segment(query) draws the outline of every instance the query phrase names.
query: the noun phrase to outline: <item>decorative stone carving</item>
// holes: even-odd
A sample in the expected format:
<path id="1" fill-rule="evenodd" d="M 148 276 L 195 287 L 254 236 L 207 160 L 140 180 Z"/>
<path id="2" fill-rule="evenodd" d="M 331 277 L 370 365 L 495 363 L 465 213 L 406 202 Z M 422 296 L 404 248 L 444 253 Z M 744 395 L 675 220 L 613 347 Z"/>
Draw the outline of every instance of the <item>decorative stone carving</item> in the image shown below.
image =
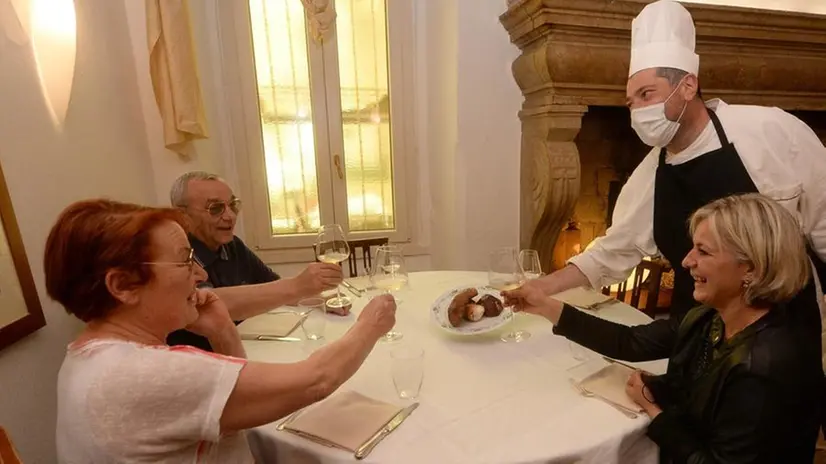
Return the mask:
<path id="1" fill-rule="evenodd" d="M 630 53 L 630 29 L 632 20 L 650 0 L 522 0 L 513 2 L 499 20 L 522 52 L 513 64 L 514 76 L 525 98 L 520 116 L 522 122 L 520 232 L 521 246 L 538 249 L 545 269 L 550 269 L 552 251 L 559 233 L 571 217 L 579 194 L 580 174 L 579 154 L 574 141 L 588 106 L 623 106 Z M 776 106 L 789 110 L 826 110 L 826 17 L 807 14 L 706 5 L 685 4 L 694 17 L 697 30 L 697 51 L 701 56 L 700 79 L 704 97 L 721 98 L 730 103 Z"/>
<path id="2" fill-rule="evenodd" d="M 549 105 L 520 113 L 523 127 L 521 165 L 520 244 L 522 248 L 538 249 L 543 269 L 552 269 L 551 263 L 554 246 L 561 229 L 561 224 L 566 224 L 572 216 L 580 189 L 580 171 L 579 154 L 574 140 L 579 132 L 583 115 L 588 108 L 580 105 Z"/>

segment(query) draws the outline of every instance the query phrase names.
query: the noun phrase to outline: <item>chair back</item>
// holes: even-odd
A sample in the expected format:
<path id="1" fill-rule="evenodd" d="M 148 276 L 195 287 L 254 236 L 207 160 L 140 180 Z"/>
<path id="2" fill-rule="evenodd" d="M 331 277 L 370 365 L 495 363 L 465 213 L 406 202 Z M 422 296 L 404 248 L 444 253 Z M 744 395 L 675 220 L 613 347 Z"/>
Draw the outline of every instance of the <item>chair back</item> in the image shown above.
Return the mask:
<path id="1" fill-rule="evenodd" d="M 348 265 L 349 277 L 359 277 L 359 257 L 361 257 L 362 267 L 366 274 L 369 274 L 372 264 L 372 256 L 371 251 L 373 247 L 389 245 L 389 237 L 381 237 L 377 238 L 347 241 L 350 249 L 350 254 L 348 258 Z M 318 250 L 314 248 L 317 262 Z"/>
<path id="2" fill-rule="evenodd" d="M 348 259 L 350 277 L 357 277 L 359 274 L 358 257 L 361 256 L 364 270 L 366 274 L 369 274 L 372 267 L 372 256 L 371 251 L 373 247 L 389 245 L 389 237 L 381 237 L 377 238 L 349 241 L 348 244 L 350 248 L 350 255 Z"/>
<path id="3" fill-rule="evenodd" d="M 627 280 L 619 283 L 616 298 L 652 316 L 657 312 L 660 290 L 664 269 L 664 265 L 656 261 L 642 260 L 637 266 L 635 271 L 629 298 L 627 286 Z M 602 287 L 602 293 L 606 295 L 610 295 L 610 287 Z M 641 305 L 641 299 L 645 296 L 643 305 Z"/>

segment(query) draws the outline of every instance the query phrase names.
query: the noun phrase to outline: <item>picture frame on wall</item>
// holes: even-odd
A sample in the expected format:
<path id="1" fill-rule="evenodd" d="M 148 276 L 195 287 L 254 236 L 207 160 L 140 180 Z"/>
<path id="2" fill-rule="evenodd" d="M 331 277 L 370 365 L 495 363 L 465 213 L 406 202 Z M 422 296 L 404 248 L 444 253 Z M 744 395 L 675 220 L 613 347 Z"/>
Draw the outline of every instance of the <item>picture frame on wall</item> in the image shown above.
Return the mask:
<path id="1" fill-rule="evenodd" d="M 0 165 L 0 350 L 8 346 L 44 327 L 46 323 L 17 222 L 3 172 Z"/>

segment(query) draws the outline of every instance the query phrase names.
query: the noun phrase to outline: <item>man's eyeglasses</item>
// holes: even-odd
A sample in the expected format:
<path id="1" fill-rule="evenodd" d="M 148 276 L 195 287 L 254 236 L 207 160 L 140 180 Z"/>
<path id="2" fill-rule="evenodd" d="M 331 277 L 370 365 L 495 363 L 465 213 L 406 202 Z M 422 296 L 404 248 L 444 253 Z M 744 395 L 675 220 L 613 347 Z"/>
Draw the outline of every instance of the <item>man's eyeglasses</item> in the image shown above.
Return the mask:
<path id="1" fill-rule="evenodd" d="M 196 262 L 194 253 L 194 249 L 190 248 L 188 250 L 188 256 L 186 260 L 182 262 L 162 262 L 158 261 L 154 262 L 146 262 L 140 263 L 146 265 L 171 265 L 184 266 L 188 267 L 191 272 Z"/>
<path id="2" fill-rule="evenodd" d="M 210 215 L 215 217 L 220 216 L 226 211 L 227 207 L 234 213 L 237 214 L 240 212 L 242 205 L 242 201 L 238 198 L 234 198 L 228 202 L 213 202 L 208 204 L 205 209 Z"/>

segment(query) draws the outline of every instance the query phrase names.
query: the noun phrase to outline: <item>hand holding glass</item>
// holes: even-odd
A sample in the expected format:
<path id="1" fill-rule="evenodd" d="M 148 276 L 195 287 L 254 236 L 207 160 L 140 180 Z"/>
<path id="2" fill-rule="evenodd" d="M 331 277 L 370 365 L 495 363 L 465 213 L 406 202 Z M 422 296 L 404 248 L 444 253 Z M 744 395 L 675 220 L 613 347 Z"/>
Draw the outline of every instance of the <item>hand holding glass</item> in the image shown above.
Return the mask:
<path id="1" fill-rule="evenodd" d="M 401 291 L 407 287 L 409 278 L 407 269 L 401 247 L 389 245 L 377 247 L 375 259 L 372 266 L 370 276 L 372 285 L 376 288 L 384 291 L 391 295 L 395 292 Z M 393 341 L 402 338 L 403 334 L 399 331 L 391 330 L 384 337 L 384 341 Z"/>
<path id="2" fill-rule="evenodd" d="M 322 226 L 319 230 L 315 247 L 318 260 L 324 263 L 334 264 L 338 264 L 348 259 L 350 252 L 349 246 L 342 228 L 337 224 Z M 336 288 L 337 296 L 328 300 L 327 305 L 332 308 L 341 308 L 352 304 L 347 297 L 343 296 L 339 287 Z"/>
<path id="3" fill-rule="evenodd" d="M 501 291 L 513 290 L 521 286 L 525 279 L 524 275 L 519 265 L 517 253 L 515 248 L 508 247 L 497 250 L 491 253 L 490 257 L 489 274 L 489 285 L 494 288 Z M 531 333 L 523 330 L 513 330 L 500 338 L 505 342 L 520 342 L 529 338 Z"/>

